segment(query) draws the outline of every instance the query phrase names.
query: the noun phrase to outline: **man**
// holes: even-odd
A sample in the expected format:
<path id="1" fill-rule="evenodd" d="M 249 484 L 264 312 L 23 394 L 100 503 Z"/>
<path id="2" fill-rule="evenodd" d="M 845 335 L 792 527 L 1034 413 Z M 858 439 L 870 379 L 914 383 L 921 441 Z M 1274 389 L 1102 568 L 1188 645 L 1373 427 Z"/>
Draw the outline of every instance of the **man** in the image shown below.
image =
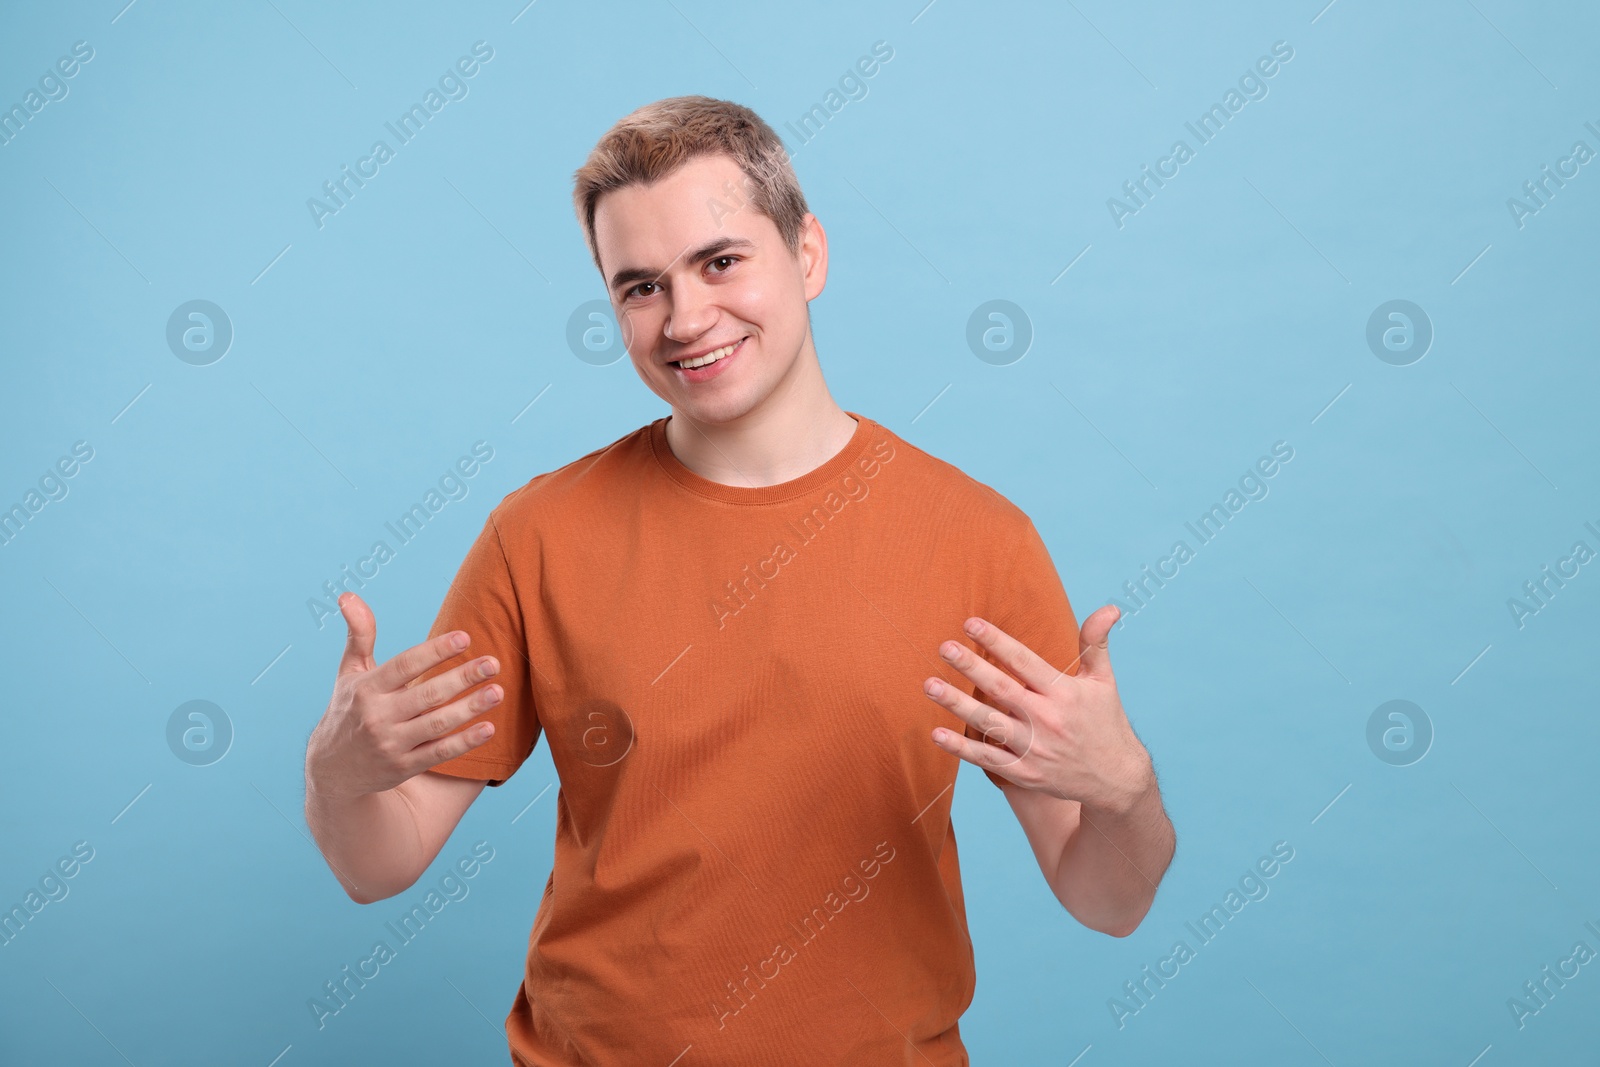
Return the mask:
<path id="1" fill-rule="evenodd" d="M 518 488 L 494 509 L 451 586 L 428 641 L 376 666 L 374 617 L 356 594 L 340 598 L 350 635 L 329 708 L 307 747 L 307 823 L 350 897 L 366 904 L 403 892 L 427 868 L 482 787 L 509 779 L 543 734 L 559 775 L 555 861 L 533 924 L 526 973 L 506 1023 L 513 1064 L 967 1064 L 957 1024 L 976 986 L 950 811 L 959 760 L 975 763 L 1003 790 L 1056 897 L 1082 923 L 1115 937 L 1131 934 L 1147 911 L 1175 846 L 1150 760 L 1122 712 L 1105 646 L 1116 608 L 1095 611 L 1080 631 L 1047 551 L 1028 518 L 1004 497 L 833 401 L 822 376 L 807 311 L 827 279 L 827 235 L 808 209 L 778 137 L 749 109 L 703 97 L 677 97 L 644 107 L 612 127 L 576 175 L 575 206 L 638 374 L 672 414 Z"/>

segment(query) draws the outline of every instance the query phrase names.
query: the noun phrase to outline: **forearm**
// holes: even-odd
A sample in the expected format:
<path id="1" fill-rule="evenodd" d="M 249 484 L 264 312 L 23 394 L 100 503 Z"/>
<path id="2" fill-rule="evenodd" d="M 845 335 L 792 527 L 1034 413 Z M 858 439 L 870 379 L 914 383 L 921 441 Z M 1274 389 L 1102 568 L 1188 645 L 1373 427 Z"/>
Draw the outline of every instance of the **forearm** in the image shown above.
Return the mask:
<path id="1" fill-rule="evenodd" d="M 1081 805 L 1078 825 L 1063 847 L 1051 885 L 1058 899 L 1082 924 L 1117 937 L 1125 936 L 1137 928 L 1153 902 L 1156 889 L 1170 862 L 1175 848 L 1175 832 L 1164 810 L 1153 769 L 1140 789 L 1121 805 L 1100 807 Z"/>
<path id="2" fill-rule="evenodd" d="M 412 885 L 426 865 L 420 836 L 410 805 L 398 788 L 382 792 L 350 795 L 328 787 L 307 772 L 305 817 L 319 848 L 333 873 L 353 900 L 365 904 L 391 897 Z"/>

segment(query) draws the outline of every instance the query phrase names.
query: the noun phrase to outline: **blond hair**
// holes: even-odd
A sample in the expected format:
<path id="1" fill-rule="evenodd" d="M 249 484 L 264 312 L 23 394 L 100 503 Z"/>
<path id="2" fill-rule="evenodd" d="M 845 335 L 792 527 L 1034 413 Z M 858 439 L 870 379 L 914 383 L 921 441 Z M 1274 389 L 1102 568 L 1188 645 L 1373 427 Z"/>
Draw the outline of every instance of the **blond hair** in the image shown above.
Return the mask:
<path id="1" fill-rule="evenodd" d="M 602 272 L 596 244 L 594 224 L 597 202 L 604 193 L 635 184 L 649 184 L 668 176 L 692 159 L 720 153 L 733 158 L 746 177 L 742 201 L 735 195 L 735 206 L 723 205 L 730 215 L 740 201 L 772 220 L 791 254 L 798 249 L 802 224 L 808 208 L 783 143 L 770 126 L 752 110 L 729 101 L 696 95 L 667 98 L 643 106 L 618 121 L 604 134 L 574 176 L 573 204 L 594 262 Z"/>

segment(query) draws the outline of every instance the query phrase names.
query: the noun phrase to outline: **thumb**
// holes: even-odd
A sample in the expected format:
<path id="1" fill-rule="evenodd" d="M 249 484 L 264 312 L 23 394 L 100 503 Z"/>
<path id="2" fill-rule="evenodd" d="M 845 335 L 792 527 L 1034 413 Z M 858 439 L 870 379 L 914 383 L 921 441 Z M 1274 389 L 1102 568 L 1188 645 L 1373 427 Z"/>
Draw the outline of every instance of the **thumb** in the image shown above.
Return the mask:
<path id="1" fill-rule="evenodd" d="M 1108 648 L 1108 638 L 1111 628 L 1120 618 L 1120 608 L 1114 604 L 1107 604 L 1092 613 L 1085 621 L 1080 632 L 1080 673 L 1109 678 L 1112 674 Z"/>
<path id="2" fill-rule="evenodd" d="M 340 675 L 371 670 L 375 665 L 374 654 L 376 627 L 375 619 L 370 609 L 360 597 L 352 592 L 346 592 L 336 601 L 347 623 L 347 642 L 338 669 Z"/>

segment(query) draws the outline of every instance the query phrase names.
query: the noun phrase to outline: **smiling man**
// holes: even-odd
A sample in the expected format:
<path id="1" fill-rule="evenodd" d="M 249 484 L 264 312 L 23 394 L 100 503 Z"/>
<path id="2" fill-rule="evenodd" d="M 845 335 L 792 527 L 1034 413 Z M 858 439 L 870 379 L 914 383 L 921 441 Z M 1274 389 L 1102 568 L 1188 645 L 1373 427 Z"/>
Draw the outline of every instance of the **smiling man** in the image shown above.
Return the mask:
<path id="1" fill-rule="evenodd" d="M 951 809 L 959 764 L 967 760 L 1004 791 L 1051 892 L 1080 923 L 1113 937 L 1132 933 L 1148 910 L 1175 846 L 1150 759 L 1123 713 L 1105 644 L 1117 609 L 1103 606 L 1079 627 L 1044 544 L 1028 517 L 998 493 L 834 401 L 823 378 L 807 311 L 827 280 L 828 244 L 773 130 L 746 107 L 683 96 L 640 108 L 606 133 L 576 176 L 575 208 L 639 377 L 671 413 L 516 490 L 494 508 L 445 597 L 429 640 L 376 665 L 373 614 L 354 593 L 340 599 L 350 636 L 329 707 L 307 746 L 307 818 L 330 866 L 352 899 L 370 903 L 406 890 L 425 871 L 482 787 L 510 779 L 543 735 L 560 779 L 554 866 L 533 920 L 525 973 L 506 1021 L 513 1064 L 967 1064 L 958 1024 L 976 986 Z"/>

